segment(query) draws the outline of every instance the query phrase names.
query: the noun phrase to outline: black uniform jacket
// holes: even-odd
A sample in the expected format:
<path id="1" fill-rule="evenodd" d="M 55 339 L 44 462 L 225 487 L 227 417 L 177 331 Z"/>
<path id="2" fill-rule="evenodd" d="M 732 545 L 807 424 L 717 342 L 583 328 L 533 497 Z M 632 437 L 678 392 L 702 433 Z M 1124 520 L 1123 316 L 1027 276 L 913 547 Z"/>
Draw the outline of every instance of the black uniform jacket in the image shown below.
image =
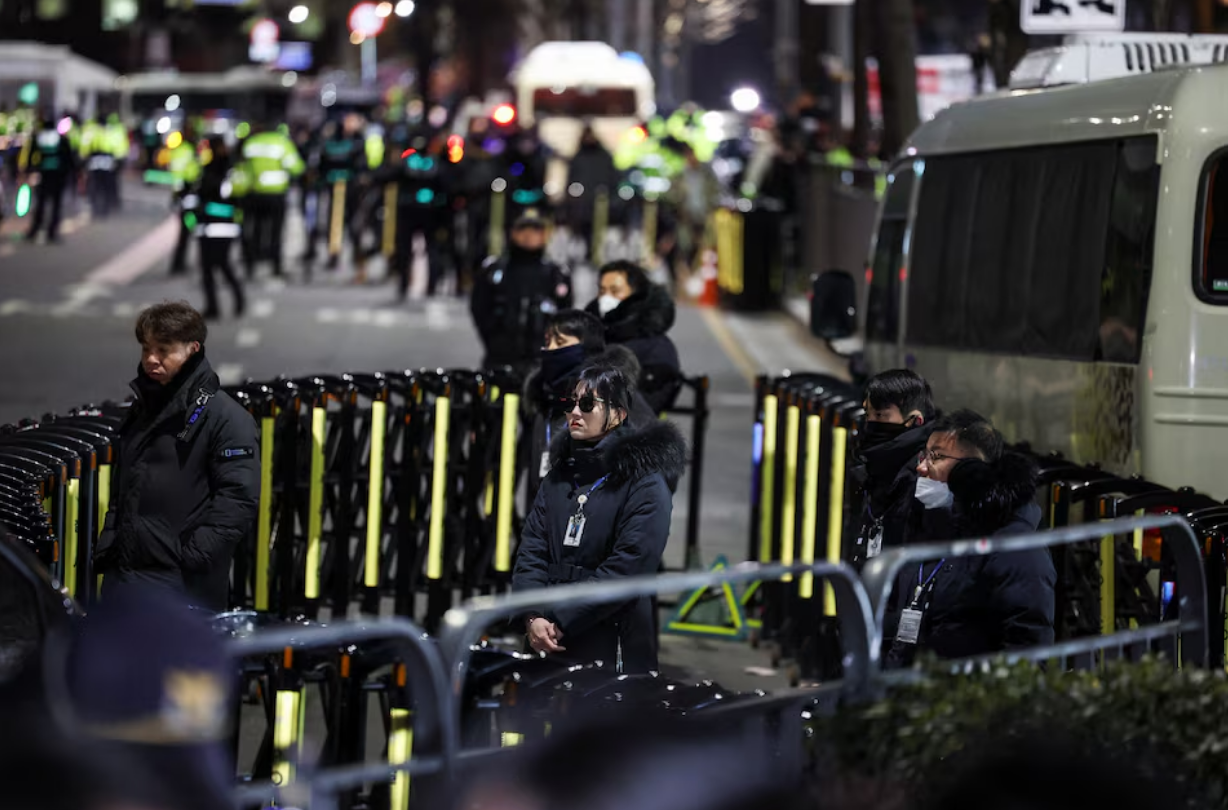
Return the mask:
<path id="1" fill-rule="evenodd" d="M 627 425 L 616 429 L 592 447 L 573 442 L 566 433 L 553 444 L 554 465 L 543 482 L 523 531 L 513 579 L 513 589 L 522 591 L 569 583 L 606 580 L 657 573 L 670 530 L 672 503 L 667 478 L 680 476 L 686 462 L 686 444 L 675 427 L 667 422 L 658 421 L 638 432 Z M 566 657 L 582 662 L 602 661 L 612 667 L 620 651 L 625 672 L 647 672 L 657 668 L 657 648 L 651 601 L 647 596 L 627 602 L 598 604 L 541 610 L 562 630 Z M 590 494 L 584 508 L 585 525 L 578 548 L 563 545 L 569 521 L 578 511 L 578 497 L 589 492 L 595 482 L 608 475 L 606 482 Z"/>
<path id="2" fill-rule="evenodd" d="M 1056 572 L 1047 548 L 1028 551 L 948 558 L 934 577 L 932 592 L 923 597 L 924 616 L 919 647 L 943 658 L 958 658 L 1053 643 L 1054 637 L 1054 592 Z M 1031 460 L 1009 452 L 993 465 L 977 460 L 962 460 L 951 473 L 949 484 L 956 503 L 949 509 L 924 510 L 917 540 L 939 541 L 1036 532 L 1042 513 L 1034 499 L 1037 477 Z M 897 604 L 907 608 L 921 579 L 922 571 L 911 567 L 902 573 L 896 589 Z M 916 649 L 896 642 L 888 659 L 895 664 L 909 663 Z M 938 563 L 930 561 L 922 570 L 927 578 Z"/>
<path id="3" fill-rule="evenodd" d="M 590 302 L 585 310 L 601 318 L 605 327 L 607 343 L 624 345 L 635 354 L 641 366 L 640 390 L 656 412 L 661 413 L 673 405 L 681 386 L 681 365 L 677 349 L 667 333 L 675 322 L 676 308 L 669 291 L 660 285 L 651 284 L 645 289 L 637 291 L 604 316 L 600 315 L 597 301 Z"/>
<path id="4" fill-rule="evenodd" d="M 868 546 L 877 532 L 882 531 L 882 550 L 898 547 L 909 541 L 917 478 L 917 460 L 932 430 L 928 424 L 907 431 L 890 441 L 861 453 L 850 473 L 861 494 L 860 522 L 854 536 L 854 544 L 848 556 L 851 563 L 859 569 L 866 562 Z"/>
<path id="5" fill-rule="evenodd" d="M 186 593 L 193 605 L 220 611 L 228 607 L 230 563 L 236 548 L 251 530 L 257 516 L 260 482 L 258 426 L 252 416 L 220 388 L 219 380 L 201 351 L 190 360 L 171 383 L 163 388 L 140 371 L 132 386 L 137 398 L 120 430 L 115 485 L 95 561 L 99 573 L 104 573 L 104 592 L 110 583 L 149 583 Z"/>

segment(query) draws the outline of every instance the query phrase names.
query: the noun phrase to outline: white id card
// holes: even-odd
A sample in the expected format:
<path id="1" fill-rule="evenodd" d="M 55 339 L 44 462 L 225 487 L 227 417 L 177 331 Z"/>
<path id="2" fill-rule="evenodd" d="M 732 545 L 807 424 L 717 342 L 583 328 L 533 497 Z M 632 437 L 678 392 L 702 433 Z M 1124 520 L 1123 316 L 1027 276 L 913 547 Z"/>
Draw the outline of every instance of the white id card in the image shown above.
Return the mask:
<path id="1" fill-rule="evenodd" d="M 912 644 L 918 643 L 923 615 L 922 611 L 914 609 L 904 609 L 901 615 L 897 632 L 896 640 L 903 643 Z"/>
<path id="2" fill-rule="evenodd" d="M 550 451 L 546 450 L 541 455 L 539 471 L 539 478 L 546 478 L 551 468 L 550 457 Z"/>
<path id="3" fill-rule="evenodd" d="M 872 558 L 878 556 L 882 550 L 883 531 L 881 525 L 871 537 L 867 549 L 867 558 Z"/>
<path id="4" fill-rule="evenodd" d="M 583 515 L 575 515 L 569 518 L 563 545 L 566 547 L 579 547 L 586 520 Z"/>

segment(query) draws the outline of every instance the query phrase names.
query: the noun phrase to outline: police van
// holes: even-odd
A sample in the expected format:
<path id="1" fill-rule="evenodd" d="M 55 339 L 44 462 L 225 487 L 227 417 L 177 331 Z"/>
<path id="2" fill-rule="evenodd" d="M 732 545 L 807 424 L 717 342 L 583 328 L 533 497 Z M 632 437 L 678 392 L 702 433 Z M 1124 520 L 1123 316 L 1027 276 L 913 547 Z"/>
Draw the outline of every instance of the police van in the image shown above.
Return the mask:
<path id="1" fill-rule="evenodd" d="M 889 188 L 880 209 L 862 284 L 835 270 L 816 278 L 812 323 L 815 334 L 836 342 L 856 333 L 869 371 L 906 366 L 929 378 L 943 407 L 970 407 L 993 419 L 1008 438 L 1123 474 L 1139 474 L 1169 486 L 1191 486 L 1220 498 L 1228 497 L 1228 159 L 1228 65 L 1228 38 L 1175 35 L 1119 35 L 1068 39 L 1063 46 L 1030 53 L 1014 72 L 1010 89 L 950 107 L 917 129 L 892 167 Z"/>

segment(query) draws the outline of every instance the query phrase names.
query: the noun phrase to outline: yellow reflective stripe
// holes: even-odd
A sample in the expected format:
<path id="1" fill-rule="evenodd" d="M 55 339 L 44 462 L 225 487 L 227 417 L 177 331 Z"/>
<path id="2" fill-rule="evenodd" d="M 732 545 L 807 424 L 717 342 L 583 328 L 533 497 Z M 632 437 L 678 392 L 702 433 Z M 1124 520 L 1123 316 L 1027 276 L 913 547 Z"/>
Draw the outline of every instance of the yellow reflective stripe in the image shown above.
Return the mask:
<path id="1" fill-rule="evenodd" d="M 505 192 L 495 190 L 492 194 L 490 215 L 489 242 L 488 254 L 492 256 L 498 256 L 502 254 L 504 246 L 504 225 L 506 214 L 506 201 Z"/>
<path id="2" fill-rule="evenodd" d="M 773 502 L 775 479 L 775 463 L 777 440 L 777 409 L 778 401 L 776 395 L 769 395 L 764 398 L 763 444 L 761 463 L 761 484 L 760 495 L 761 513 L 759 562 L 764 563 L 771 563 L 772 553 Z"/>
<path id="3" fill-rule="evenodd" d="M 317 406 L 312 408 L 312 443 L 310 467 L 307 548 L 305 563 L 305 598 L 316 599 L 320 594 L 319 572 L 322 531 L 323 503 L 324 453 L 326 428 L 326 408 Z"/>
<path id="4" fill-rule="evenodd" d="M 644 201 L 642 219 L 643 241 L 643 260 L 650 263 L 655 259 L 658 225 L 658 210 L 656 201 Z"/>
<path id="5" fill-rule="evenodd" d="M 516 464 L 516 441 L 518 426 L 520 396 L 509 392 L 503 399 L 502 443 L 499 476 L 498 511 L 496 525 L 495 569 L 499 572 L 507 572 L 511 570 L 511 537 Z"/>
<path id="6" fill-rule="evenodd" d="M 781 563 L 790 566 L 794 561 L 794 545 L 796 522 L 796 494 L 800 416 L 800 406 L 790 405 L 786 412 L 786 437 L 784 477 L 782 496 L 781 531 L 782 540 Z M 781 578 L 786 582 L 792 581 L 792 575 L 787 575 Z"/>
<path id="7" fill-rule="evenodd" d="M 442 396 L 437 398 L 435 405 L 435 427 L 433 451 L 433 471 L 431 497 L 431 509 L 428 542 L 427 579 L 438 580 L 443 577 L 443 526 L 446 503 L 445 493 L 448 450 L 448 432 L 450 416 L 450 397 Z"/>
<path id="8" fill-rule="evenodd" d="M 111 494 L 111 474 L 112 468 L 110 464 L 101 464 L 98 468 L 97 486 L 98 490 L 97 526 L 100 534 L 109 509 L 109 502 Z"/>
<path id="9" fill-rule="evenodd" d="M 1101 631 L 1102 635 L 1109 635 L 1115 632 L 1115 535 L 1106 535 L 1101 539 L 1100 548 L 1101 580 L 1100 597 Z"/>
<path id="10" fill-rule="evenodd" d="M 827 562 L 836 563 L 841 561 L 843 517 L 843 504 L 845 480 L 845 461 L 848 432 L 846 428 L 834 427 L 832 431 L 832 451 L 827 548 Z M 835 592 L 829 583 L 824 584 L 824 616 L 836 616 Z"/>
<path id="11" fill-rule="evenodd" d="M 394 182 L 386 185 L 384 197 L 384 217 L 382 235 L 382 253 L 385 258 L 394 257 L 396 246 L 397 212 L 397 186 Z"/>
<path id="12" fill-rule="evenodd" d="M 80 478 L 71 478 L 67 480 L 66 494 L 65 528 L 63 566 L 65 584 L 70 595 L 76 596 L 76 572 L 78 552 L 78 530 Z"/>
<path id="13" fill-rule="evenodd" d="M 339 255 L 341 251 L 345 214 L 346 181 L 340 180 L 334 183 L 332 195 L 332 202 L 330 214 L 330 226 L 328 248 L 330 255 Z"/>
<path id="14" fill-rule="evenodd" d="M 817 415 L 807 416 L 806 438 L 807 444 L 804 478 L 801 561 L 808 565 L 814 563 L 817 534 L 817 523 L 821 427 L 822 419 Z M 800 597 L 804 599 L 812 599 L 814 590 L 814 576 L 811 572 L 802 575 L 800 586 Z"/>
<path id="15" fill-rule="evenodd" d="M 274 727 L 273 731 L 274 759 L 273 774 L 275 785 L 284 786 L 292 783 L 295 776 L 294 757 L 290 750 L 300 745 L 299 730 L 302 707 L 302 695 L 300 691 L 288 690 L 281 690 L 276 693 Z"/>
<path id="16" fill-rule="evenodd" d="M 410 710 L 402 708 L 391 708 L 390 713 L 390 729 L 388 741 L 388 761 L 390 765 L 399 765 L 411 761 L 413 733 Z M 407 771 L 397 771 L 390 789 L 390 810 L 407 810 L 409 805 L 410 787 L 410 778 Z"/>
<path id="17" fill-rule="evenodd" d="M 367 513 L 366 550 L 364 572 L 364 586 L 376 588 L 379 584 L 380 567 L 379 563 L 382 534 L 382 505 L 384 486 L 384 462 L 387 421 L 387 404 L 381 400 L 375 400 L 372 405 L 368 492 Z"/>
<path id="18" fill-rule="evenodd" d="M 515 747 L 524 743 L 524 735 L 512 732 L 503 732 L 501 735 L 501 747 Z"/>
<path id="19" fill-rule="evenodd" d="M 261 483 L 257 527 L 256 567 L 255 574 L 255 608 L 260 611 L 267 610 L 269 601 L 270 557 L 272 510 L 275 419 L 264 416 L 261 420 Z"/>

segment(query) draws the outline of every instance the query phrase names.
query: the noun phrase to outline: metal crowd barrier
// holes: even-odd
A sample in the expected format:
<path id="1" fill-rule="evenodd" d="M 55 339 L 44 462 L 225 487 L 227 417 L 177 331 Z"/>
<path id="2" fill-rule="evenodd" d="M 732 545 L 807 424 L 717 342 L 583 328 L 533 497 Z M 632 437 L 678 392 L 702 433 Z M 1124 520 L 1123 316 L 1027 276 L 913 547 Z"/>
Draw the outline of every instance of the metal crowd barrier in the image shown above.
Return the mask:
<path id="1" fill-rule="evenodd" d="M 522 519 L 515 489 L 523 471 L 521 381 L 505 371 L 427 370 L 307 376 L 246 383 L 225 388 L 256 420 L 260 433 L 261 492 L 255 530 L 235 553 L 230 606 L 289 617 L 343 616 L 355 602 L 369 615 L 387 611 L 417 620 L 432 631 L 457 599 L 507 590 Z M 99 587 L 90 562 L 110 502 L 113 443 L 128 406 L 109 403 L 0 429 L 0 522 L 37 552 L 43 562 L 83 606 L 92 603 Z M 685 537 L 687 566 L 698 568 L 704 443 L 708 419 L 707 376 L 682 381 L 694 393 L 689 404 L 670 411 L 692 419 L 691 440 L 694 450 L 688 485 L 689 518 Z"/>

